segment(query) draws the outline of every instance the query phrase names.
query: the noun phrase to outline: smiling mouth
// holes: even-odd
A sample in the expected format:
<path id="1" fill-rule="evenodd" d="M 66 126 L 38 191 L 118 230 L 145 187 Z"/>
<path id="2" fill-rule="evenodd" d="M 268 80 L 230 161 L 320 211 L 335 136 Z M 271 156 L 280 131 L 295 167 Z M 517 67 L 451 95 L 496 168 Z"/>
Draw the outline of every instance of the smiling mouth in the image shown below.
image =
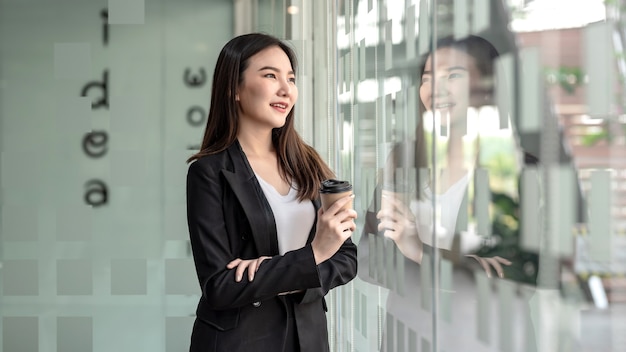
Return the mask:
<path id="1" fill-rule="evenodd" d="M 270 104 L 270 106 L 282 109 L 286 109 L 287 107 L 287 105 L 278 103 L 273 103 L 275 104 Z"/>
<path id="2" fill-rule="evenodd" d="M 454 107 L 456 105 L 453 103 L 437 103 L 439 104 L 435 104 L 434 107 L 436 109 L 445 109 Z"/>

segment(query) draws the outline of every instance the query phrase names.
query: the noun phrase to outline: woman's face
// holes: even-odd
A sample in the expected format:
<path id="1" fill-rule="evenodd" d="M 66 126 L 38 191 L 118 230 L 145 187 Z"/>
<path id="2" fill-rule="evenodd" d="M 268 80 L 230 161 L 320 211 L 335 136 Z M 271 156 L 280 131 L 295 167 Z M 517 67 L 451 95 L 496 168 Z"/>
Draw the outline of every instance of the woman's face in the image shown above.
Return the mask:
<path id="1" fill-rule="evenodd" d="M 235 98 L 239 105 L 239 117 L 241 122 L 259 128 L 278 128 L 283 126 L 298 97 L 298 90 L 295 84 L 295 74 L 288 56 L 280 47 L 274 46 L 263 50 L 249 58 L 247 67 L 242 74 L 242 82 L 239 86 Z"/>
<path id="2" fill-rule="evenodd" d="M 438 111 L 443 116 L 449 115 L 451 121 L 462 119 L 467 115 L 467 109 L 471 106 L 477 107 L 485 103 L 484 89 L 480 89 L 481 75 L 478 69 L 474 58 L 463 51 L 449 47 L 436 50 L 434 63 L 432 54 L 428 58 L 421 78 L 420 97 L 422 102 L 429 111 Z"/>

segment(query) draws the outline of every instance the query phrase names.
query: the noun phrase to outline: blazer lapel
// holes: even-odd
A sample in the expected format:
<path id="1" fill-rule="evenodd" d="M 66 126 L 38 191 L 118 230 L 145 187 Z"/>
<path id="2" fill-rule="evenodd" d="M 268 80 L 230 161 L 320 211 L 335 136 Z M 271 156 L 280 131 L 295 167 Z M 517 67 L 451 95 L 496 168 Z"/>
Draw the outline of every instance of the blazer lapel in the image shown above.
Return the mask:
<path id="1" fill-rule="evenodd" d="M 321 203 L 319 198 L 316 199 L 312 201 L 314 207 L 315 213 L 315 217 L 313 225 L 310 232 L 306 243 L 309 244 L 313 241 L 316 230 L 317 218 L 318 211 L 321 206 Z"/>
<path id="2" fill-rule="evenodd" d="M 271 208 L 265 197 L 251 168 L 238 142 L 237 141 L 226 150 L 233 162 L 233 170 L 222 169 L 222 173 L 239 201 L 249 222 L 253 239 L 259 255 L 274 255 L 279 253 L 278 248 L 276 229 L 275 222 Z"/>

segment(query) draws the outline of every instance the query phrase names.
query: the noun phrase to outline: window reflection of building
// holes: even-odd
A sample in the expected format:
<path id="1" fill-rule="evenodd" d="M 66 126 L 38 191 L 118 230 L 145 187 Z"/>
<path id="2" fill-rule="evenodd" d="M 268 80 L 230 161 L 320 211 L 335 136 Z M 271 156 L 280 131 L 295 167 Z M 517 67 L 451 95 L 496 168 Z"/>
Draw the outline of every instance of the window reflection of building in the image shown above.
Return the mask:
<path id="1" fill-rule="evenodd" d="M 547 93 L 561 124 L 568 149 L 572 156 L 572 161 L 576 166 L 583 194 L 587 194 L 591 188 L 591 176 L 596 169 L 612 169 L 613 194 L 610 205 L 613 223 L 616 233 L 613 239 L 615 249 L 619 251 L 626 250 L 626 242 L 623 235 L 626 230 L 626 162 L 625 144 L 626 122 L 620 115 L 607 118 L 589 116 L 586 103 L 585 66 L 585 59 L 582 54 L 585 49 L 584 28 L 570 28 L 564 29 L 518 33 L 522 47 L 541 47 L 541 66 L 545 69 Z M 583 223 L 577 230 L 576 271 L 585 279 L 592 275 L 600 275 L 609 301 L 613 303 L 626 302 L 626 285 L 623 279 L 614 275 L 620 272 L 618 268 L 612 268 L 589 257 L 589 250 L 591 238 L 587 235 L 588 229 Z M 606 68 L 616 76 L 620 74 L 618 60 L 614 65 Z"/>

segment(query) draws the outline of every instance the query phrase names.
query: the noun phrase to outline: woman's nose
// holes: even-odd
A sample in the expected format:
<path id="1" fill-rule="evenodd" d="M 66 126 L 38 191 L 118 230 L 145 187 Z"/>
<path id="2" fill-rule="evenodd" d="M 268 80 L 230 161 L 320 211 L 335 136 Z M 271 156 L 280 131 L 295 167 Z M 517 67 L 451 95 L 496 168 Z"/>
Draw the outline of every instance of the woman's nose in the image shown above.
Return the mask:
<path id="1" fill-rule="evenodd" d="M 444 96 L 448 94 L 448 90 L 447 79 L 444 77 L 440 77 L 434 80 L 434 96 Z"/>
<path id="2" fill-rule="evenodd" d="M 282 80 L 280 85 L 278 94 L 281 96 L 287 96 L 291 94 L 292 89 L 291 84 L 290 82 L 286 80 Z"/>

